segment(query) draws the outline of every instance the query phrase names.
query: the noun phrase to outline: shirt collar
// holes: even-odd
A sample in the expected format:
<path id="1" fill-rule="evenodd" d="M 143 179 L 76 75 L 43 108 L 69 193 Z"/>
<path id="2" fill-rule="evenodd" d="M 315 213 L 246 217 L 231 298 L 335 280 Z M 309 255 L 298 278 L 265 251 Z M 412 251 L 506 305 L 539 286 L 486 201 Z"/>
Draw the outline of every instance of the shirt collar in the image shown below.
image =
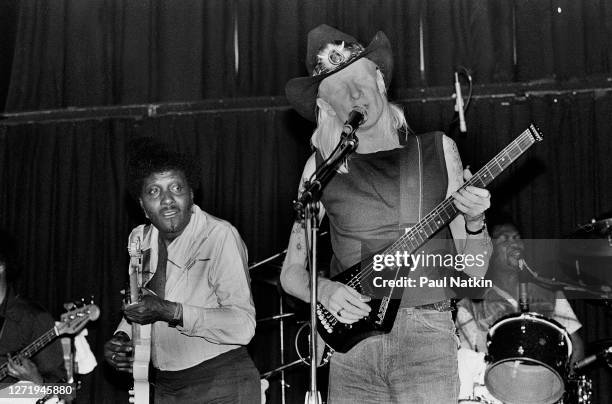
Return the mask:
<path id="1" fill-rule="evenodd" d="M 168 261 L 180 268 L 184 268 L 188 261 L 192 258 L 189 253 L 195 243 L 202 243 L 201 235 L 202 231 L 207 227 L 207 218 L 205 212 L 201 210 L 198 206 L 194 204 L 191 209 L 191 217 L 189 222 L 181 234 L 170 243 L 167 247 L 168 257 Z M 157 229 L 153 227 L 150 238 L 147 240 L 149 247 L 157 248 L 159 233 Z"/>

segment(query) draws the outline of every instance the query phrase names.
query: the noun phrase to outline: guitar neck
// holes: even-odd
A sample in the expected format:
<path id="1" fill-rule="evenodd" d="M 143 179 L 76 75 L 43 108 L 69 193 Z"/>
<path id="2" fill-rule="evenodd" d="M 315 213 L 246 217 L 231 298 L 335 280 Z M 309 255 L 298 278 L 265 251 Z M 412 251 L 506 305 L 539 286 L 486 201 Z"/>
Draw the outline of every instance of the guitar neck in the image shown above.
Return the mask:
<path id="1" fill-rule="evenodd" d="M 19 352 L 20 356 L 27 359 L 31 357 L 53 340 L 60 334 L 55 326 L 30 344 Z M 4 363 L 0 368 L 0 380 L 4 379 L 8 374 L 7 363 Z"/>
<path id="2" fill-rule="evenodd" d="M 406 251 L 414 252 L 417 249 L 439 230 L 455 218 L 459 212 L 453 202 L 454 197 L 450 196 L 442 202 L 422 219 L 405 234 L 392 245 L 386 249 L 384 253 L 392 254 L 399 249 Z M 530 125 L 528 129 L 523 132 L 476 173 L 470 179 L 464 183 L 460 189 L 464 189 L 468 186 L 472 186 L 484 188 L 488 185 L 500 174 L 536 142 L 541 141 L 542 137 L 534 125 Z"/>

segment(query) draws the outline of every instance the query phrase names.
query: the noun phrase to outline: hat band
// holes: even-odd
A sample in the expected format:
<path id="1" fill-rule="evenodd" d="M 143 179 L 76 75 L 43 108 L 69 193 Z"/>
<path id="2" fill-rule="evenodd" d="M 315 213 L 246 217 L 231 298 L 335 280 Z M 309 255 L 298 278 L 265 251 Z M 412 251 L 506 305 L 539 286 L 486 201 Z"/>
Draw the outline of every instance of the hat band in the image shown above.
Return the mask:
<path id="1" fill-rule="evenodd" d="M 317 55 L 317 63 L 313 69 L 312 76 L 316 76 L 329 73 L 337 70 L 349 63 L 360 55 L 364 51 L 364 47 L 360 44 L 356 42 L 347 43 L 343 41 L 336 41 L 333 43 L 328 43 L 324 48 L 323 46 Z"/>

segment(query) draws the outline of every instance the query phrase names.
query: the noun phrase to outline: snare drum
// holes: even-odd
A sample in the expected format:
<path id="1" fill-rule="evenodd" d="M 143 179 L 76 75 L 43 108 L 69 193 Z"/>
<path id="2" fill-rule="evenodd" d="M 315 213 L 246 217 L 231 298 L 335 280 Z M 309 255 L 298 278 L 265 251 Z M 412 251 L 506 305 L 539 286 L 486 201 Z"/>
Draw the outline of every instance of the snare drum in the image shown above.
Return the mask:
<path id="1" fill-rule="evenodd" d="M 557 402 L 564 394 L 564 381 L 569 371 L 569 361 L 572 351 L 571 341 L 565 328 L 555 321 L 535 313 L 519 313 L 503 317 L 492 326 L 487 335 L 488 358 L 489 363 L 485 372 L 485 385 L 493 396 L 505 403 L 512 404 L 548 404 Z"/>

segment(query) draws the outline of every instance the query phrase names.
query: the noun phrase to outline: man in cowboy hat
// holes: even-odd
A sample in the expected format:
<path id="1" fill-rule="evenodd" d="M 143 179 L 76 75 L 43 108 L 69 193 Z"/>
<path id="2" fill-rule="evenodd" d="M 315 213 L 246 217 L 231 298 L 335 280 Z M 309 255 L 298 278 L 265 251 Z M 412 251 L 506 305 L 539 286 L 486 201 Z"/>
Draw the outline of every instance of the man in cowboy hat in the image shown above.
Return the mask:
<path id="1" fill-rule="evenodd" d="M 333 252 L 330 274 L 335 275 L 362 260 L 362 250 L 378 251 L 403 234 L 407 225 L 415 223 L 451 194 L 461 214 L 420 248 L 418 252 L 483 255 L 482 263 L 466 266 L 464 271 L 472 276 L 484 276 L 492 243 L 485 232 L 484 212 L 491 204 L 488 190 L 472 187 L 457 191 L 470 171 L 464 171 L 455 143 L 440 132 L 416 135 L 410 132 L 401 108 L 387 101 L 386 90 L 391 80 L 393 60 L 390 44 L 384 33 L 378 32 L 366 48 L 354 38 L 326 25 L 320 25 L 309 32 L 306 65 L 310 76 L 292 79 L 287 83 L 286 94 L 293 107 L 304 117 L 318 123 L 311 139 L 315 151 L 305 165 L 301 184 L 310 178 L 319 164 L 330 155 L 339 141 L 343 126 L 351 111 L 357 109 L 367 117 L 356 133 L 359 141 L 356 151 L 323 190 L 321 201 L 329 218 Z M 357 402 L 456 403 L 458 390 L 457 361 L 457 345 L 449 302 L 452 292 L 446 287 L 405 288 L 392 332 L 365 339 L 344 354 L 337 353 L 331 358 L 329 403 L 352 403 Z M 351 324 L 369 314 L 369 297 L 362 295 L 348 285 L 320 278 L 317 300 L 341 322 Z M 295 222 L 281 276 L 282 285 L 287 292 L 309 302 L 309 277 L 306 267 L 305 234 L 301 222 Z M 410 273 L 434 279 L 442 273 L 438 267 L 419 267 Z"/>

